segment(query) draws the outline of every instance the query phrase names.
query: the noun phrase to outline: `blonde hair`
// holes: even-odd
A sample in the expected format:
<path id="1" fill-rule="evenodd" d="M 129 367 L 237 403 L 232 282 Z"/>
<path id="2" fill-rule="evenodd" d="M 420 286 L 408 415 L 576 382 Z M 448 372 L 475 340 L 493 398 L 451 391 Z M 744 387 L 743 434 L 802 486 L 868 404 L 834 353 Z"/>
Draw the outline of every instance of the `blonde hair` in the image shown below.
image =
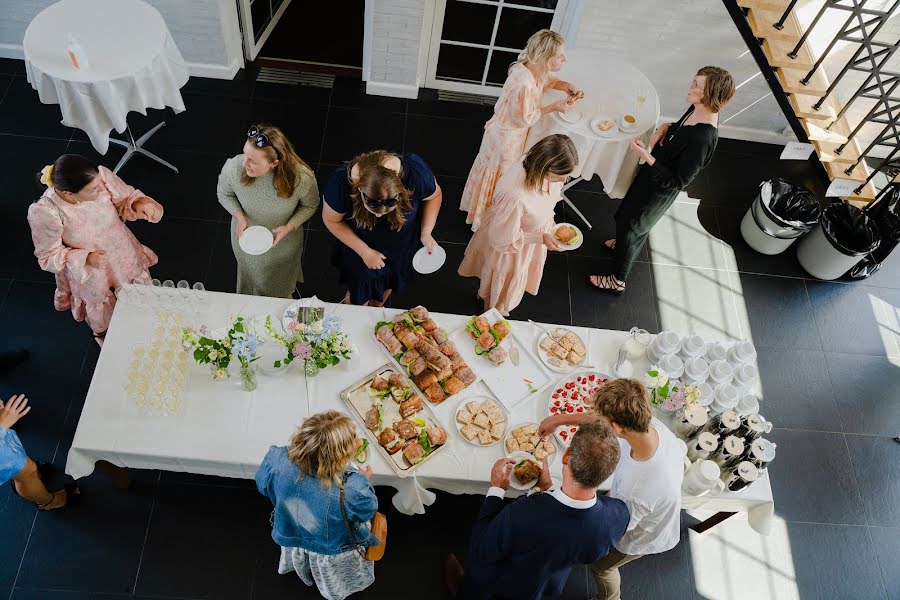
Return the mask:
<path id="1" fill-rule="evenodd" d="M 345 414 L 335 410 L 331 410 L 307 417 L 293 435 L 288 448 L 288 459 L 299 468 L 303 474 L 317 477 L 323 487 L 327 488 L 333 483 L 340 483 L 342 474 L 348 465 L 356 450 L 356 428 L 352 419 Z"/>
<path id="2" fill-rule="evenodd" d="M 565 40 L 560 34 L 549 29 L 542 29 L 533 34 L 529 38 L 524 49 L 518 56 L 517 60 L 510 67 L 510 69 L 517 64 L 523 64 L 526 62 L 539 66 L 544 72 L 545 76 L 549 74 L 549 70 L 547 66 L 548 61 L 552 58 L 559 48 L 564 45 Z"/>
<path id="3" fill-rule="evenodd" d="M 406 214 L 412 210 L 410 192 L 403 184 L 400 173 L 384 166 L 384 162 L 390 158 L 400 158 L 396 154 L 385 150 L 377 150 L 358 155 L 347 166 L 347 176 L 351 186 L 352 218 L 361 228 L 369 230 L 373 229 L 377 217 L 366 208 L 362 195 L 375 200 L 382 200 L 397 197 L 399 201 L 395 208 L 385 215 L 391 229 L 399 232 L 406 223 Z M 353 181 L 351 173 L 355 165 L 359 174 L 357 180 Z"/>
<path id="4" fill-rule="evenodd" d="M 726 70 L 719 67 L 711 66 L 705 66 L 698 70 L 696 76 L 706 76 L 703 95 L 701 102 L 713 112 L 716 113 L 720 112 L 734 96 L 736 89 L 734 81 L 730 73 Z"/>
<path id="5" fill-rule="evenodd" d="M 529 190 L 537 191 L 542 189 L 544 181 L 548 174 L 567 175 L 573 171 L 578 163 L 577 151 L 573 142 L 568 136 L 561 134 L 552 134 L 538 141 L 527 153 L 522 163 L 525 171 L 525 185 Z"/>
<path id="6" fill-rule="evenodd" d="M 266 124 L 255 125 L 260 133 L 266 136 L 270 144 L 260 148 L 253 146 L 263 152 L 269 162 L 279 161 L 273 171 L 273 181 L 278 197 L 287 198 L 293 195 L 298 178 L 302 175 L 314 177 L 313 171 L 299 156 L 291 143 L 282 131 L 276 127 Z M 245 171 L 241 173 L 241 183 L 245 185 L 252 185 L 256 178 L 250 177 Z"/>
<path id="7" fill-rule="evenodd" d="M 597 412 L 612 422 L 628 430 L 645 433 L 649 430 L 652 414 L 651 405 L 647 388 L 638 380 L 631 378 L 619 378 L 608 382 L 600 387 L 594 399 L 594 405 Z"/>

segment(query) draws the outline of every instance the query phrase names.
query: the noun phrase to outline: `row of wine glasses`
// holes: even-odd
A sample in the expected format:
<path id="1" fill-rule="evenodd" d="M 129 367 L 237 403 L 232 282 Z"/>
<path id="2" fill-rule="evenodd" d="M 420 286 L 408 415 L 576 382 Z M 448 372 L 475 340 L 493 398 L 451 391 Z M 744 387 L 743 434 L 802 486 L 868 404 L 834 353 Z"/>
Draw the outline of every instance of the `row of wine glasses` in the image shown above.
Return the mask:
<path id="1" fill-rule="evenodd" d="M 132 284 L 116 289 L 117 302 L 141 310 L 148 309 L 156 311 L 180 311 L 193 315 L 199 314 L 205 304 L 206 289 L 202 282 L 197 282 L 192 285 L 187 280 L 181 280 L 176 283 L 172 280 L 161 281 L 153 278 L 151 285 Z"/>

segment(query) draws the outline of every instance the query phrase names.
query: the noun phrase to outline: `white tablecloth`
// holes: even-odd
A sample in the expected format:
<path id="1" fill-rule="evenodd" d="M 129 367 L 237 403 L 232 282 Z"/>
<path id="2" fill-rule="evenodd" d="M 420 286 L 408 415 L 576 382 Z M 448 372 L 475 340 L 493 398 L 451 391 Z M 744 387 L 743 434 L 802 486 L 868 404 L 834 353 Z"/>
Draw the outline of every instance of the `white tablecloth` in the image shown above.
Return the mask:
<path id="1" fill-rule="evenodd" d="M 544 116 L 529 132 L 526 149 L 548 135 L 558 133 L 568 135 L 574 142 L 578 151 L 579 165 L 573 175 L 590 180 L 595 174 L 600 178 L 608 195 L 613 198 L 623 198 L 636 174 L 640 158 L 628 149 L 630 140 L 638 136 L 648 142 L 659 118 L 659 100 L 655 88 L 645 75 L 629 64 L 609 57 L 597 51 L 574 49 L 567 51 L 567 61 L 557 76 L 585 91 L 585 97 L 572 108 L 582 116 L 576 123 L 568 123 L 556 112 Z M 631 133 L 620 132 L 605 139 L 594 132 L 589 123 L 596 118 L 606 118 L 616 122 L 626 112 L 637 116 L 637 128 Z M 552 102 L 564 97 L 564 92 L 552 91 L 545 94 L 544 103 Z M 636 107 L 637 96 L 643 96 L 645 100 L 642 106 Z"/>
<path id="2" fill-rule="evenodd" d="M 349 362 L 322 371 L 316 377 L 304 378 L 299 363 L 286 373 L 269 376 L 261 374 L 256 392 L 243 392 L 236 372 L 228 382 L 212 382 L 208 369 L 192 365 L 183 396 L 181 412 L 170 416 L 145 416 L 126 401 L 123 385 L 134 345 L 149 340 L 155 318 L 152 310 L 120 304 L 115 311 L 95 371 L 65 470 L 76 479 L 92 473 L 96 461 L 103 459 L 119 466 L 189 472 L 240 478 L 252 478 L 269 445 L 284 445 L 304 416 L 329 409 L 347 410 L 338 393 L 391 359 L 373 337 L 374 324 L 395 314 L 396 310 L 327 304 L 327 311 L 343 318 L 343 327 L 359 350 Z M 378 452 L 370 452 L 375 484 L 396 487 L 395 506 L 406 514 L 422 513 L 435 499 L 429 488 L 456 493 L 482 494 L 488 489 L 491 464 L 505 454 L 502 445 L 475 447 L 461 438 L 454 424 L 456 407 L 470 396 L 491 394 L 482 381 L 439 405 L 430 405 L 453 438 L 449 448 L 422 464 L 411 477 L 398 478 Z M 718 497 L 684 498 L 684 507 L 749 513 L 751 527 L 761 532 L 767 532 L 775 505 L 767 476 L 740 493 L 725 493 Z M 213 329 L 224 327 L 237 316 L 253 317 L 270 314 L 280 319 L 289 301 L 277 299 L 208 292 L 207 313 L 201 320 Z M 627 332 L 574 327 L 589 346 L 588 363 L 609 374 Z M 544 389 L 510 409 L 510 425 L 538 421 L 547 415 L 548 393 Z M 528 345 L 534 345 L 540 331 L 528 322 L 513 322 L 513 331 Z M 433 313 L 438 324 L 451 332 L 465 324 L 467 316 Z M 559 451 L 550 467 L 556 481 L 561 480 Z M 609 489 L 609 480 L 601 489 Z"/>
<path id="3" fill-rule="evenodd" d="M 177 113 L 186 110 L 179 90 L 190 78 L 184 61 L 160 13 L 142 0 L 62 0 L 39 13 L 28 26 L 23 42 L 27 77 L 43 104 L 60 103 L 64 125 L 85 130 L 97 152 L 107 153 L 110 130 L 125 131 L 128 111 L 136 111 L 146 115 L 146 108 L 164 109 L 168 105 Z M 89 68 L 75 69 L 67 56 L 67 34 L 73 35 L 89 58 Z"/>

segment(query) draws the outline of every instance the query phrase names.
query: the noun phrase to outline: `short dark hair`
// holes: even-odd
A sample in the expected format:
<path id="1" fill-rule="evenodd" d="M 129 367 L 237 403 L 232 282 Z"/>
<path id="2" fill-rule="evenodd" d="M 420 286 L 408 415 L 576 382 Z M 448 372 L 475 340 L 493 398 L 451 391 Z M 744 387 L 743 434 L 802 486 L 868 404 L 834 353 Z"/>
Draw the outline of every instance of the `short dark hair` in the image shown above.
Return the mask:
<path id="1" fill-rule="evenodd" d="M 736 88 L 734 81 L 731 75 L 727 70 L 714 66 L 705 66 L 698 70 L 697 75 L 706 77 L 704 89 L 703 97 L 701 102 L 714 113 L 718 113 L 725 107 L 735 94 Z"/>
<path id="2" fill-rule="evenodd" d="M 644 433 L 648 432 L 652 416 L 652 411 L 648 390 L 641 382 L 631 378 L 619 378 L 606 383 L 599 388 L 594 400 L 595 408 L 598 413 L 604 416 L 610 421 L 628 430 Z"/>
<path id="3" fill-rule="evenodd" d="M 594 422 L 581 425 L 579 429 L 573 437 L 569 449 L 569 468 L 575 481 L 582 487 L 596 489 L 611 476 L 617 465 L 620 455 L 620 449 L 618 440 L 609 426 L 602 419 Z"/>
<path id="4" fill-rule="evenodd" d="M 90 184 L 99 173 L 99 168 L 94 162 L 83 156 L 75 154 L 64 154 L 57 158 L 52 165 L 51 181 L 55 190 L 73 193 L 77 193 Z M 36 176 L 39 182 L 41 174 L 39 171 Z"/>

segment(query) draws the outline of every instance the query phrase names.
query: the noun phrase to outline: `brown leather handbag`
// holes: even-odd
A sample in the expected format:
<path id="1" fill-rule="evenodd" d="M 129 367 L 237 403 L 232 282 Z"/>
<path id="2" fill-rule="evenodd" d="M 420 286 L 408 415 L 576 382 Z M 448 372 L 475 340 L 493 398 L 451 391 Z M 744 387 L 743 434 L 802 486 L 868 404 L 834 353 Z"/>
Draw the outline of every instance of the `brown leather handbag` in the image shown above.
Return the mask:
<path id="1" fill-rule="evenodd" d="M 376 561 L 380 560 L 384 555 L 386 545 L 387 531 L 387 523 L 386 516 L 382 513 L 376 512 L 371 521 L 371 532 L 379 541 L 378 545 L 366 547 L 357 544 L 355 539 L 354 530 L 347 517 L 344 498 L 344 489 L 347 479 L 347 473 L 344 473 L 341 484 L 340 497 L 340 504 L 342 516 L 349 533 L 351 541 L 356 547 L 357 550 L 365 560 Z"/>

